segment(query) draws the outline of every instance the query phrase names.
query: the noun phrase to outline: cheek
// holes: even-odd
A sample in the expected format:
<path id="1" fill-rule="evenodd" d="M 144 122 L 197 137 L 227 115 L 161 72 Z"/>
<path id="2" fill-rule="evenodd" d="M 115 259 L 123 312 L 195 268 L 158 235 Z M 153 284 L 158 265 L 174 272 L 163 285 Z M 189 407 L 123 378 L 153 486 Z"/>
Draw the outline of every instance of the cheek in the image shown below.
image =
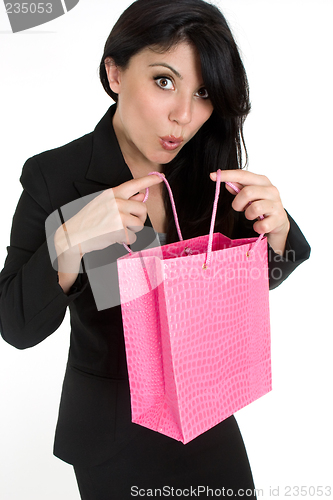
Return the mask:
<path id="1" fill-rule="evenodd" d="M 150 122 L 158 121 L 159 117 L 163 114 L 165 110 L 163 106 L 163 102 L 159 99 L 152 93 L 143 93 L 140 97 L 140 104 L 139 104 L 141 116 L 149 123 L 147 123 L 148 127 Z"/>
<path id="2" fill-rule="evenodd" d="M 199 130 L 210 117 L 213 111 L 213 107 L 206 104 L 199 110 L 198 111 L 195 123 L 196 132 Z"/>
<path id="3" fill-rule="evenodd" d="M 130 94 L 126 96 L 126 114 L 129 120 L 131 121 L 130 125 L 134 126 L 135 124 L 140 127 L 142 132 L 146 129 L 150 127 L 150 124 L 152 124 L 158 120 L 158 112 L 160 109 L 156 102 L 156 99 L 147 92 L 141 90 L 137 90 L 130 92 Z"/>
<path id="4" fill-rule="evenodd" d="M 213 112 L 213 106 L 209 103 L 208 105 L 208 102 L 205 106 L 205 109 L 203 111 L 203 123 L 204 123 L 209 119 Z"/>

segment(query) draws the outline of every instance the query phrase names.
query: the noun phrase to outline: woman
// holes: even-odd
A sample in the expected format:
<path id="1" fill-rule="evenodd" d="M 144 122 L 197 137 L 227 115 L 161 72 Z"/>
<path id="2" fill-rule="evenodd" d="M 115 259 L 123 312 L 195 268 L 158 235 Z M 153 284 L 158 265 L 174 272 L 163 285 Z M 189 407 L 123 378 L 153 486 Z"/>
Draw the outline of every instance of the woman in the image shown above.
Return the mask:
<path id="1" fill-rule="evenodd" d="M 106 91 L 115 101 L 92 133 L 60 148 L 37 155 L 26 162 L 21 178 L 24 189 L 15 214 L 8 256 L 0 278 L 1 300 L 0 304 L 1 332 L 6 341 L 20 349 L 33 346 L 55 331 L 61 323 L 68 305 L 71 316 L 71 345 L 61 400 L 54 452 L 58 457 L 74 466 L 82 498 L 91 500 L 122 499 L 148 495 L 148 489 L 180 488 L 185 494 L 203 484 L 212 489 L 233 489 L 233 496 L 244 496 L 240 490 L 255 490 L 244 445 L 235 420 L 232 416 L 186 445 L 131 423 L 129 390 L 120 306 L 112 296 L 117 286 L 111 264 L 126 251 L 115 242 L 138 243 L 143 230 L 152 226 L 162 242 L 178 241 L 167 191 L 158 176 L 147 176 L 152 170 L 164 173 L 173 191 L 184 239 L 208 233 L 217 168 L 222 169 L 221 181 L 235 183 L 241 189 L 238 195 L 230 187 L 221 190 L 215 229 L 234 238 L 266 232 L 269 245 L 271 289 L 280 284 L 309 254 L 309 246 L 295 223 L 283 208 L 278 192 L 266 177 L 242 170 L 242 125 L 250 109 L 246 75 L 235 42 L 224 18 L 217 8 L 201 0 L 182 0 L 168 4 L 159 0 L 138 0 L 123 13 L 107 40 L 100 68 L 101 81 Z M 145 187 L 151 192 L 147 202 L 143 203 Z M 286 249 L 294 255 L 292 260 L 286 258 Z M 200 497 L 212 497 L 206 490 Z"/>

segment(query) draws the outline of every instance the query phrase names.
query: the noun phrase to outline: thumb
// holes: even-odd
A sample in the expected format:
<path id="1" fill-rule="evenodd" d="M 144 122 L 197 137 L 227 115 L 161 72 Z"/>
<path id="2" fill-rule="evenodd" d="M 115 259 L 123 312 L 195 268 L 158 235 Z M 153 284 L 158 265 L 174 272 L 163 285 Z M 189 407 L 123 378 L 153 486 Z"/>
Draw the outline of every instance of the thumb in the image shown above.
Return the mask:
<path id="1" fill-rule="evenodd" d="M 137 201 L 141 201 L 142 202 L 145 196 L 145 194 L 143 193 L 140 193 L 136 194 L 129 198 L 131 200 Z"/>

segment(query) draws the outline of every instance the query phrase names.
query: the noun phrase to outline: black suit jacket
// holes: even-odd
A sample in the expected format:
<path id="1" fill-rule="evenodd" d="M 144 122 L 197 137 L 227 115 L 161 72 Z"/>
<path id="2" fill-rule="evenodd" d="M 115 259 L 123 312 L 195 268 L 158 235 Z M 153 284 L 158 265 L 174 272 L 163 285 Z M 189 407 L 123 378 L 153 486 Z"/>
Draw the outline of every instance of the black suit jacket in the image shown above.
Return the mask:
<path id="1" fill-rule="evenodd" d="M 115 186 L 132 179 L 132 175 L 123 158 L 111 124 L 115 106 L 111 106 L 94 131 L 62 147 L 42 153 L 26 160 L 20 180 L 24 189 L 15 212 L 6 262 L 0 276 L 0 327 L 2 336 L 7 342 L 20 349 L 34 346 L 54 332 L 62 322 L 67 308 L 70 308 L 71 328 L 70 351 L 64 381 L 55 440 L 54 452 L 59 458 L 76 465 L 95 465 L 115 456 L 140 430 L 140 426 L 131 423 L 129 389 L 120 305 L 97 311 L 90 283 L 85 272 L 81 272 L 67 295 L 58 284 L 57 272 L 51 262 L 45 234 L 45 221 L 50 214 L 77 198 Z M 271 289 L 279 284 L 303 261 L 309 257 L 310 248 L 298 227 L 290 216 L 291 228 L 288 238 L 288 248 L 294 251 L 294 259 L 282 259 L 270 249 L 270 268 L 279 268 L 282 272 L 273 274 L 276 279 L 271 279 Z M 235 213 L 238 218 L 235 235 L 244 237 L 255 234 L 243 216 Z M 127 252 L 119 244 L 106 248 L 106 259 L 114 260 Z M 152 227 L 148 216 L 145 225 Z"/>

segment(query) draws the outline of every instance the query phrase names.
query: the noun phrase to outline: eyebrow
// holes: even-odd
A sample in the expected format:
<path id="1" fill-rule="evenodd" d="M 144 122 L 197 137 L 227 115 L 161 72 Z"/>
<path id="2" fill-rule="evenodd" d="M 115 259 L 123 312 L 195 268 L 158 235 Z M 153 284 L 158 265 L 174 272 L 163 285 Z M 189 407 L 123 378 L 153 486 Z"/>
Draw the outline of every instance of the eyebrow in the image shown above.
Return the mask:
<path id="1" fill-rule="evenodd" d="M 149 65 L 149 67 L 162 66 L 167 68 L 173 72 L 179 79 L 181 79 L 183 78 L 179 72 L 166 63 L 162 63 L 162 62 L 160 63 L 154 63 Z"/>

